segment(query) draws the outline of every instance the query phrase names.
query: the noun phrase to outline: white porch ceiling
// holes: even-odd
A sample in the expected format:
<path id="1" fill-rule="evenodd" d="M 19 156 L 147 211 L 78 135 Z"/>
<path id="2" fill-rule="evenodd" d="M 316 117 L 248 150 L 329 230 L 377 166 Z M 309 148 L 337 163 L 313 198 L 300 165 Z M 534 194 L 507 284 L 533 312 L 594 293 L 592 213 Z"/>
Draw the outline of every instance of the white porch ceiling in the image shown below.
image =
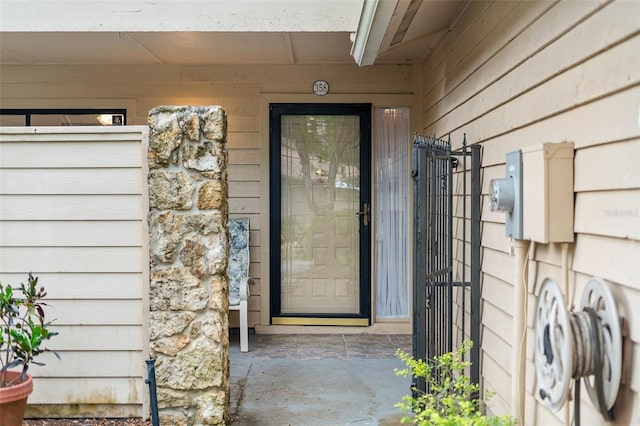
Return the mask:
<path id="1" fill-rule="evenodd" d="M 0 63 L 8 65 L 115 64 L 142 65 L 156 64 L 175 65 L 266 64 L 351 64 L 355 61 L 350 54 L 352 45 L 351 34 L 357 32 L 364 0 L 283 0 L 187 1 L 159 0 L 155 2 L 120 1 L 104 2 L 88 1 L 34 0 L 30 1 L 0 0 Z M 396 4 L 394 14 L 383 22 L 386 31 L 375 60 L 375 64 L 404 63 L 419 63 L 425 61 L 425 55 L 443 36 L 467 0 L 377 0 Z"/>

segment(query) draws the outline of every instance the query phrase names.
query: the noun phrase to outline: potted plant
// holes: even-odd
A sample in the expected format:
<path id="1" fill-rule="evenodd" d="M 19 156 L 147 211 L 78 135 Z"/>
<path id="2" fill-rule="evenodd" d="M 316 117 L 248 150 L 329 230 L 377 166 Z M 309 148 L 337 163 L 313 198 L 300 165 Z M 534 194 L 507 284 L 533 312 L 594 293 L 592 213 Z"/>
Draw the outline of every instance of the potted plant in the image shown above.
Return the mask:
<path id="1" fill-rule="evenodd" d="M 27 372 L 30 364 L 43 365 L 33 359 L 49 349 L 43 348 L 43 342 L 59 333 L 47 330 L 51 322 L 45 322 L 45 315 L 44 308 L 46 304 L 41 300 L 47 295 L 43 287 L 37 288 L 38 278 L 29 273 L 27 285 L 21 283 L 19 287 L 0 284 L 0 425 L 6 426 L 21 425 L 23 421 L 27 398 L 33 390 L 32 378 Z M 53 352 L 58 358 L 58 354 Z"/>

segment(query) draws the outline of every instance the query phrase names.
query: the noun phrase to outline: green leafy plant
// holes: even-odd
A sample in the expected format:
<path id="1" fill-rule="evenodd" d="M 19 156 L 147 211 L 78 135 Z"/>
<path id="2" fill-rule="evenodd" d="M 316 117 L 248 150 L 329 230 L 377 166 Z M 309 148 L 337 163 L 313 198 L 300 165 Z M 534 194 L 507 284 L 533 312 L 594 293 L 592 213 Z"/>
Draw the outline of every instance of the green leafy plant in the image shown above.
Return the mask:
<path id="1" fill-rule="evenodd" d="M 426 362 L 420 359 L 416 360 L 410 355 L 400 350 L 396 350 L 396 355 L 406 364 L 407 368 L 395 371 L 398 376 L 410 376 L 424 380 L 427 385 L 427 393 L 414 388 L 414 394 L 404 396 L 402 402 L 395 405 L 410 415 L 402 417 L 402 423 L 410 423 L 422 426 L 430 425 L 451 426 L 508 426 L 515 425 L 516 421 L 510 416 L 487 416 L 482 413 L 483 402 L 479 397 L 479 385 L 472 383 L 464 373 L 471 363 L 464 360 L 466 353 L 472 348 L 472 342 L 463 342 L 462 346 L 456 351 L 444 354 Z M 485 401 L 491 396 L 486 394 Z"/>
<path id="2" fill-rule="evenodd" d="M 34 360 L 35 357 L 49 350 L 43 347 L 43 342 L 58 334 L 49 330 L 50 322 L 45 322 L 45 316 L 44 307 L 48 305 L 41 300 L 47 295 L 43 287 L 38 287 L 38 278 L 29 273 L 27 285 L 23 284 L 18 287 L 0 284 L 0 388 L 8 387 L 14 384 L 7 380 L 7 372 L 10 368 L 21 366 L 20 382 L 24 381 L 30 364 L 45 365 Z M 59 360 L 60 356 L 55 352 L 51 351 Z"/>

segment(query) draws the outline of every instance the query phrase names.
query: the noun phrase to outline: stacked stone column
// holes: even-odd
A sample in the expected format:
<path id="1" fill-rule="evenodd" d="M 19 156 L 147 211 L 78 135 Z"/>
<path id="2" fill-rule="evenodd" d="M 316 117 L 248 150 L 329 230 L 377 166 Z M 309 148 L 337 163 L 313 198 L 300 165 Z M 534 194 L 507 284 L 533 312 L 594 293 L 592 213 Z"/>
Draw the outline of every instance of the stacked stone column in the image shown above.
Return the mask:
<path id="1" fill-rule="evenodd" d="M 228 322 L 228 285 L 226 274 L 228 259 L 228 215 L 226 125 L 226 113 L 221 107 L 162 107 L 154 108 L 149 115 L 149 160 L 150 304 L 150 335 L 151 357 L 156 359 L 156 375 L 160 424 L 180 426 L 225 424 L 229 399 Z"/>

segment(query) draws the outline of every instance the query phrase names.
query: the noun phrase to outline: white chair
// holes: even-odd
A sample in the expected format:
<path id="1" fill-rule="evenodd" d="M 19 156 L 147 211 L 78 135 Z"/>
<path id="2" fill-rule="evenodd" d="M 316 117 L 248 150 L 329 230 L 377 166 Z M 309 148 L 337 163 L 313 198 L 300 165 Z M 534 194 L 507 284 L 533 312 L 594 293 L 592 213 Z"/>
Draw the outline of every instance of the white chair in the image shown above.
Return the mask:
<path id="1" fill-rule="evenodd" d="M 250 295 L 249 284 L 254 284 L 253 280 L 249 275 L 249 267 L 250 263 L 249 252 L 249 218 L 230 219 L 228 223 L 230 237 L 229 240 L 229 261 L 227 270 L 229 281 L 229 311 L 239 311 L 240 321 L 240 352 L 248 352 L 248 300 Z"/>

